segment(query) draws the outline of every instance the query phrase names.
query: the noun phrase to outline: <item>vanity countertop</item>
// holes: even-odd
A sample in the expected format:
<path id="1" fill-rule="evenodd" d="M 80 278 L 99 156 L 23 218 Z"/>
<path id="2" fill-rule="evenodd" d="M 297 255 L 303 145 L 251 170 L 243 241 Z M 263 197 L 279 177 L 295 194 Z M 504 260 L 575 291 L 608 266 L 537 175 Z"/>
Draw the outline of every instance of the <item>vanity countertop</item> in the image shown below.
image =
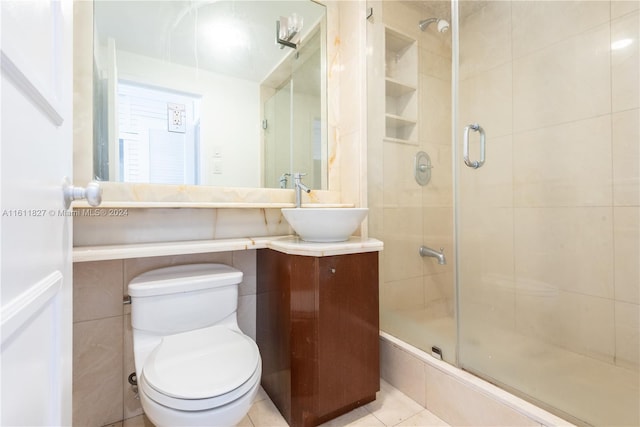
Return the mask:
<path id="1" fill-rule="evenodd" d="M 267 248 L 293 255 L 313 256 L 318 257 L 378 251 L 383 250 L 383 242 L 376 239 L 354 236 L 345 242 L 323 243 L 306 242 L 295 236 L 271 236 L 267 237 L 187 241 L 148 243 L 117 245 L 91 246 L 73 247 L 73 262 L 82 262 L 175 255 L 216 252 L 220 252 Z"/>
<path id="2" fill-rule="evenodd" d="M 307 242 L 302 240 L 296 236 L 288 236 L 283 238 L 276 238 L 269 241 L 267 245 L 268 248 L 292 255 L 314 256 L 316 257 L 340 255 L 346 254 L 381 251 L 383 248 L 383 242 L 372 238 L 363 238 L 355 235 L 345 242 L 333 242 L 327 243 Z"/>

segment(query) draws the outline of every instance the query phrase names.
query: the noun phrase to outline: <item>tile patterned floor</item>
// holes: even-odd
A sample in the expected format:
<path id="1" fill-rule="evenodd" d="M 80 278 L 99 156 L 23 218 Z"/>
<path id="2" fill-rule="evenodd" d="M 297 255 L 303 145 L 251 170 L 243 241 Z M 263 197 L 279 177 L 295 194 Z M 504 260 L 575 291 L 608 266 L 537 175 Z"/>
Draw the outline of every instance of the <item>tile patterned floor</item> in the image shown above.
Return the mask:
<path id="1" fill-rule="evenodd" d="M 322 425 L 321 427 L 344 427 L 349 426 L 372 427 L 389 427 L 393 426 L 416 427 L 435 427 L 448 426 L 448 424 L 384 381 L 381 381 L 381 389 L 375 401 L 341 416 Z M 265 392 L 261 389 L 256 398 L 253 405 L 248 414 L 238 425 L 238 427 L 287 427 L 287 424 Z M 154 427 L 151 423 L 143 416 L 138 416 L 107 427 Z"/>

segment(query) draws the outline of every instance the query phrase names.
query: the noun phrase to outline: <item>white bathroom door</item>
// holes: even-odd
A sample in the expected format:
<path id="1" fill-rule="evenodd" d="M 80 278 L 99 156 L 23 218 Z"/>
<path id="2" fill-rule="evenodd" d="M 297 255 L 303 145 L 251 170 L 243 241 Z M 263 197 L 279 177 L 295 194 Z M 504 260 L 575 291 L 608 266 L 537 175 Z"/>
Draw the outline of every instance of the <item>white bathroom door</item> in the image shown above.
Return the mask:
<path id="1" fill-rule="evenodd" d="M 64 207 L 62 193 L 62 178 L 72 174 L 72 5 L 72 0 L 0 0 L 1 97 L 0 200 L 0 312 L 1 316 L 0 403 L 0 426 L 52 426 L 71 425 L 72 333 L 71 219 Z"/>

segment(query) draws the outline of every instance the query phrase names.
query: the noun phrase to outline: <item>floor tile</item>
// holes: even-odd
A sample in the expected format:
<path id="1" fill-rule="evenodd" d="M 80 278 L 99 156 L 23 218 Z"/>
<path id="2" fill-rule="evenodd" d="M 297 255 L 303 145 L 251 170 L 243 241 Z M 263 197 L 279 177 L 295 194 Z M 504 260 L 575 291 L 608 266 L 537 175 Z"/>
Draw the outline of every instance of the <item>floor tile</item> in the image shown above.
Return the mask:
<path id="1" fill-rule="evenodd" d="M 148 419 L 145 415 L 140 415 L 132 418 L 126 419 L 122 422 L 122 427 L 154 427 L 154 426 Z"/>
<path id="2" fill-rule="evenodd" d="M 287 423 L 270 399 L 265 399 L 254 402 L 251 408 L 248 415 L 251 421 L 255 427 L 288 427 Z"/>
<path id="3" fill-rule="evenodd" d="M 448 426 L 448 424 L 429 411 L 425 409 L 424 410 L 397 425 L 399 427 L 443 427 Z"/>
<path id="4" fill-rule="evenodd" d="M 355 409 L 323 424 L 319 427 L 390 427 L 394 426 L 415 427 L 443 427 L 449 425 L 383 380 L 381 382 L 381 390 L 377 395 L 376 401 Z M 261 387 L 249 412 L 236 427 L 288 427 L 286 421 Z M 105 427 L 153 427 L 152 423 L 145 416 L 141 415 Z"/>
<path id="5" fill-rule="evenodd" d="M 248 415 L 244 415 L 246 416 L 235 426 L 238 427 L 255 427 Z"/>
<path id="6" fill-rule="evenodd" d="M 366 409 L 363 407 L 359 407 L 341 416 L 320 425 L 320 427 L 344 427 L 348 426 L 375 427 L 385 427 L 384 423 L 379 420 Z"/>
<path id="7" fill-rule="evenodd" d="M 373 415 L 387 426 L 394 426 L 401 422 L 410 418 L 422 411 L 423 407 L 384 381 L 381 381 L 381 390 L 377 395 L 377 399 L 364 407 L 370 411 Z"/>

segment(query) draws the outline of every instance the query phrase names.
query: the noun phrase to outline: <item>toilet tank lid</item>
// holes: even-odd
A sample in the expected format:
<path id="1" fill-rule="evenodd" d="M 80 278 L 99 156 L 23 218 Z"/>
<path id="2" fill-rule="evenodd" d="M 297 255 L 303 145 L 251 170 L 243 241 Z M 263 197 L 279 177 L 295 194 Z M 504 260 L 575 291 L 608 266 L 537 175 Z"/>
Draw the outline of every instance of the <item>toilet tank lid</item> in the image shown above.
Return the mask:
<path id="1" fill-rule="evenodd" d="M 207 289 L 223 286 L 238 284 L 242 281 L 243 273 L 235 268 L 222 264 L 208 263 L 204 264 L 192 264 L 166 267 L 149 271 L 137 276 L 131 280 L 128 286 L 128 292 L 131 297 L 142 297 L 162 295 Z"/>

